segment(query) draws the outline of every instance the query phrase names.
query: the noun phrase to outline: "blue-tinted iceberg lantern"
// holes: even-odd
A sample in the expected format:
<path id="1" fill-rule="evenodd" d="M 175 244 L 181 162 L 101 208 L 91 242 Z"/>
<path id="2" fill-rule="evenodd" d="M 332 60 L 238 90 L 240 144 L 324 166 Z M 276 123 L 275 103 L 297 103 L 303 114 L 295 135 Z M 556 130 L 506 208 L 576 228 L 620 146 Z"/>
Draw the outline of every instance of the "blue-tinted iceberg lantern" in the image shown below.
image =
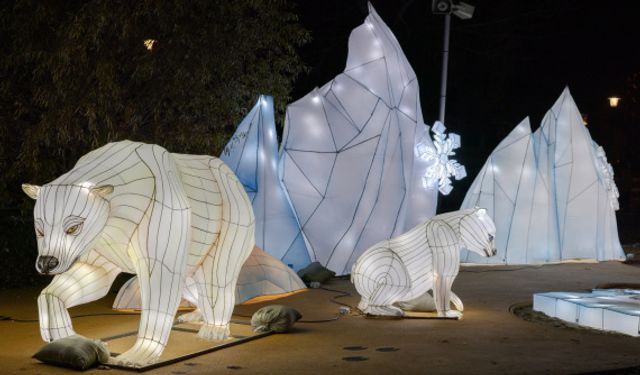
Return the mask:
<path id="1" fill-rule="evenodd" d="M 252 203 L 256 222 L 256 245 L 263 250 L 297 270 L 309 264 L 310 260 L 304 238 L 288 199 L 281 185 L 277 171 L 278 149 L 274 117 L 273 100 L 271 96 L 260 96 L 256 104 L 238 126 L 235 133 L 225 148 L 220 158 L 234 171 L 245 188 Z"/>

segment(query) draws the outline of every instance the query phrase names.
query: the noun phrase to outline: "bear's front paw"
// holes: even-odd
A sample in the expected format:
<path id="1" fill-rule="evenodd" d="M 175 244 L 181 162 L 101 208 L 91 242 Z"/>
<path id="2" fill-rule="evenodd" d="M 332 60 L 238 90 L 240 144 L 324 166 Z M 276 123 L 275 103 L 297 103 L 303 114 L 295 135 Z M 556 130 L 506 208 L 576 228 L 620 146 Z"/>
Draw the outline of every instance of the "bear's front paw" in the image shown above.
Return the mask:
<path id="1" fill-rule="evenodd" d="M 447 310 L 443 312 L 438 312 L 438 317 L 451 318 L 461 319 L 463 315 L 463 313 L 459 311 L 455 310 Z"/>
<path id="2" fill-rule="evenodd" d="M 178 322 L 182 323 L 193 322 L 198 322 L 203 321 L 203 316 L 200 310 L 198 309 L 197 309 L 193 311 L 192 312 L 181 315 L 177 318 Z"/>
<path id="3" fill-rule="evenodd" d="M 136 343 L 132 348 L 121 354 L 116 357 L 110 358 L 109 363 L 121 366 L 140 368 L 157 362 L 163 349 L 162 345 L 157 342 L 149 340 L 142 340 Z"/>
<path id="4" fill-rule="evenodd" d="M 220 325 L 208 324 L 203 324 L 198 333 L 199 337 L 205 340 L 211 341 L 218 340 L 223 340 L 230 336 L 229 324 Z"/>

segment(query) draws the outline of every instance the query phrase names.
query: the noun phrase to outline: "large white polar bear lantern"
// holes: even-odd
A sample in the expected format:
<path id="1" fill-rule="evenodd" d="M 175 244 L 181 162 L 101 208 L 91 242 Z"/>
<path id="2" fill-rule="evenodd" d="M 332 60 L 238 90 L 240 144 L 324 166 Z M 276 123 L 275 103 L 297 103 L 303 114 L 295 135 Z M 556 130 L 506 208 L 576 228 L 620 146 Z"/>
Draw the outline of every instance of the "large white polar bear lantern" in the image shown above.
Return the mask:
<path id="1" fill-rule="evenodd" d="M 462 314 L 458 311 L 448 310 L 452 296 L 451 287 L 459 271 L 461 247 L 486 256 L 493 256 L 496 252 L 494 239 L 496 227 L 484 208 L 473 208 L 438 215 L 397 237 L 377 243 L 365 251 L 352 268 L 351 279 L 361 297 L 358 307 L 364 312 L 373 315 L 404 316 L 404 311 L 392 304 L 399 302 L 409 301 L 419 297 L 432 289 L 438 316 L 443 317 L 457 317 Z"/>
<path id="2" fill-rule="evenodd" d="M 233 311 L 235 287 L 239 272 L 254 246 L 254 217 L 251 204 L 242 185 L 230 169 L 216 157 L 174 154 L 156 145 L 124 141 L 108 144 L 82 157 L 72 170 L 43 186 L 23 185 L 23 190 L 35 200 L 34 216 L 39 255 L 36 266 L 39 273 L 56 275 L 50 285 L 41 292 L 38 300 L 41 335 L 46 342 L 75 334 L 66 309 L 104 297 L 116 275 L 122 272 L 136 273 L 139 279 L 142 311 L 137 339 L 133 347 L 115 358 L 116 363 L 135 366 L 152 363 L 158 359 L 166 345 L 175 315 L 187 282 L 196 285 L 198 292 L 197 305 L 205 320 L 197 335 L 205 339 L 224 339 L 229 333 L 229 322 Z"/>

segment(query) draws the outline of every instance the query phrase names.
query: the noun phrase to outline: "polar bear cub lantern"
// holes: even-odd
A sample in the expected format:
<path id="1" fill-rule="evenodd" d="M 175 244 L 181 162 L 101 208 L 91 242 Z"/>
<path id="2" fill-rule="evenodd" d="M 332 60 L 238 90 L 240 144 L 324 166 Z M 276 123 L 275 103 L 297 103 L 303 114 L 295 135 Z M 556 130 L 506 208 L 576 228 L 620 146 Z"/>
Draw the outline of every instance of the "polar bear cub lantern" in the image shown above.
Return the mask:
<path id="1" fill-rule="evenodd" d="M 35 200 L 34 217 L 39 256 L 35 267 L 41 273 L 55 275 L 51 284 L 44 289 L 38 298 L 40 329 L 43 340 L 50 341 L 74 334 L 67 308 L 102 298 L 109 291 L 111 283 L 120 272 L 136 273 L 140 284 L 142 311 L 137 339 L 132 348 L 115 358 L 114 362 L 122 365 L 139 366 L 156 362 L 166 346 L 175 315 L 187 282 L 196 284 L 198 292 L 197 304 L 204 321 L 197 336 L 210 340 L 226 338 L 229 334 L 229 322 L 233 311 L 235 287 L 239 272 L 254 246 L 254 217 L 251 204 L 242 185 L 231 170 L 216 157 L 174 154 L 157 145 L 123 141 L 108 144 L 83 156 L 72 170 L 43 186 L 23 184 L 24 192 Z"/>
<path id="2" fill-rule="evenodd" d="M 438 215 L 397 237 L 377 243 L 365 251 L 358 259 L 352 268 L 351 280 L 362 298 L 358 306 L 363 312 L 373 315 L 403 316 L 405 312 L 393 303 L 413 300 L 432 290 L 437 311 L 439 317 L 460 317 L 461 312 L 448 309 L 453 297 L 456 305 L 462 305 L 451 291 L 452 285 L 459 271 L 460 251 L 462 247 L 485 256 L 494 256 L 496 251 L 494 238 L 496 227 L 484 208 L 473 208 Z"/>

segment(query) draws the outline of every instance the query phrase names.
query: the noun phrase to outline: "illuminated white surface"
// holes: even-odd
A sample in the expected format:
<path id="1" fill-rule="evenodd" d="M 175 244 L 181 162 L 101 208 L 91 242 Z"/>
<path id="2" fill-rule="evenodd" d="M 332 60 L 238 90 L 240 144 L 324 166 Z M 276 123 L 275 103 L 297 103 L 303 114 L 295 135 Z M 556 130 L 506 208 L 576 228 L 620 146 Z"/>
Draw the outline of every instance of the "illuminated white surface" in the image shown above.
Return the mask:
<path id="1" fill-rule="evenodd" d="M 454 159 L 449 157 L 456 155 L 454 150 L 461 146 L 459 135 L 454 133 L 445 134 L 446 126 L 437 120 L 431 129 L 434 134 L 432 145 L 428 145 L 429 141 L 417 144 L 416 149 L 418 156 L 432 163 L 427 169 L 423 179 L 423 184 L 425 188 L 432 188 L 436 186 L 443 195 L 448 195 L 453 188 L 450 181 L 452 177 L 459 180 L 467 176 L 466 169 Z"/>
<path id="2" fill-rule="evenodd" d="M 220 157 L 236 174 L 244 186 L 252 202 L 256 223 L 256 245 L 286 264 L 291 264 L 296 271 L 311 263 L 304 237 L 292 208 L 282 187 L 277 171 L 278 149 L 272 96 L 260 96 L 256 104 L 239 125 Z"/>
<path id="3" fill-rule="evenodd" d="M 550 316 L 583 326 L 601 330 L 613 331 L 637 337 L 640 336 L 640 296 L 637 290 L 595 290 L 591 293 L 570 293 L 554 292 L 533 294 L 533 309 Z"/>
<path id="4" fill-rule="evenodd" d="M 416 144 L 424 140 L 431 147 L 428 130 L 423 121 L 419 98 L 419 89 L 416 76 L 403 53 L 397 39 L 369 4 L 370 13 L 364 24 L 354 29 L 349 37 L 349 52 L 345 70 L 328 83 L 288 106 L 280 155 L 280 171 L 282 180 L 307 241 L 310 258 L 341 275 L 349 273 L 353 263 L 366 248 L 383 239 L 398 235 L 435 214 L 437 189 L 422 189 L 422 177 L 430 164 L 418 157 L 414 151 Z"/>
<path id="5" fill-rule="evenodd" d="M 142 365 L 156 361 L 165 347 L 186 279 L 192 280 L 202 297 L 196 301 L 205 321 L 198 335 L 205 339 L 222 339 L 228 335 L 228 326 L 234 304 L 236 282 L 242 265 L 254 247 L 254 219 L 251 204 L 241 184 L 230 169 L 218 159 L 207 156 L 173 154 L 156 145 L 124 141 L 108 144 L 82 157 L 72 170 L 43 186 L 23 185 L 25 192 L 37 200 L 34 209 L 39 256 L 54 256 L 60 263 L 49 272 L 56 275 L 50 285 L 43 290 L 38 300 L 41 335 L 46 342 L 74 334 L 67 308 L 95 300 L 105 295 L 119 272 L 135 273 L 139 281 L 142 307 L 138 337 L 133 347 L 115 358 L 116 363 Z M 80 221 L 80 229 L 69 235 L 69 226 Z"/>
<path id="6" fill-rule="evenodd" d="M 432 290 L 438 315 L 442 317 L 451 317 L 460 316 L 462 312 L 449 309 L 452 296 L 451 287 L 459 271 L 460 248 L 466 248 L 484 256 L 492 256 L 495 252 L 494 238 L 496 231 L 492 221 L 484 209 L 475 208 L 438 215 L 397 237 L 377 243 L 363 253 L 354 265 L 351 274 L 351 280 L 361 297 L 358 307 L 363 312 L 374 315 L 402 316 L 405 312 L 392 304 L 398 302 L 411 300 Z"/>
<path id="7" fill-rule="evenodd" d="M 239 304 L 255 297 L 283 294 L 305 289 L 305 284 L 292 269 L 285 265 L 280 261 L 257 247 L 256 246 L 241 268 L 235 290 L 235 303 Z M 140 309 L 140 288 L 135 277 L 126 282 L 119 291 L 113 303 L 113 308 L 119 310 Z M 197 307 L 198 293 L 196 283 L 188 277 L 180 307 Z M 202 320 L 198 310 L 198 320 Z"/>
<path id="8" fill-rule="evenodd" d="M 483 258 L 469 252 L 462 252 L 462 263 L 536 264 L 558 262 L 569 260 L 595 260 L 599 261 L 623 259 L 623 252 L 618 239 L 615 211 L 618 207 L 617 190 L 613 181 L 613 170 L 606 160 L 603 149 L 592 141 L 587 127 L 583 126 L 580 113 L 568 90 L 567 88 L 547 113 L 539 129 L 532 134 L 528 118 L 522 121 L 494 150 L 469 189 L 461 208 L 486 207 L 497 228 L 496 240 L 498 255 L 492 258 Z"/>

